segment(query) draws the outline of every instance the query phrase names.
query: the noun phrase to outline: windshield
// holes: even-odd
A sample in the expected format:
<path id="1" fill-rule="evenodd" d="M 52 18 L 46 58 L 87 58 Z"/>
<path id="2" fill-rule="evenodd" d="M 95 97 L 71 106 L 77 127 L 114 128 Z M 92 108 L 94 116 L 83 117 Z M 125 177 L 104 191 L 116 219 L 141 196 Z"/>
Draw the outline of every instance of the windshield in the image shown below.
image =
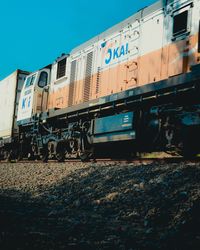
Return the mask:
<path id="1" fill-rule="evenodd" d="M 36 77 L 36 74 L 33 75 L 28 77 L 27 77 L 25 85 L 25 88 L 27 88 L 34 84 L 34 81 Z"/>

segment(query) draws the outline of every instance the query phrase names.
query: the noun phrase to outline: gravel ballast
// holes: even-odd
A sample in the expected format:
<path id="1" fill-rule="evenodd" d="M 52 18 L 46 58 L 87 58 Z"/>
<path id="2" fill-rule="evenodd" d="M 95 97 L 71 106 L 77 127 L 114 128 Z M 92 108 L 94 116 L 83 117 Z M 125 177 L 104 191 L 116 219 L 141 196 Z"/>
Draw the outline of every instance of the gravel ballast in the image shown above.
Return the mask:
<path id="1" fill-rule="evenodd" d="M 119 163 L 106 162 L 92 163 L 82 163 L 78 162 L 66 163 L 50 163 L 46 164 L 40 163 L 0 163 L 0 249 L 27 249 L 119 249 L 168 249 L 189 249 L 200 249 L 200 163 L 166 163 L 151 161 L 153 162 Z"/>

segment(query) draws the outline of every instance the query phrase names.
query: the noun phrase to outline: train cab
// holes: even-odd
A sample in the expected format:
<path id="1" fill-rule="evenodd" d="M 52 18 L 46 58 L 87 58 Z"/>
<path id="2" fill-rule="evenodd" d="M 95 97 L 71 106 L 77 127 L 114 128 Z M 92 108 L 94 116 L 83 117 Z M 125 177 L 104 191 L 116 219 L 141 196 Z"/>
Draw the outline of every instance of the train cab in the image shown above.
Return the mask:
<path id="1" fill-rule="evenodd" d="M 24 85 L 22 89 L 20 98 L 19 102 L 19 106 L 17 118 L 17 122 L 22 124 L 30 121 L 32 116 L 36 114 L 36 113 L 40 113 L 46 111 L 47 107 L 48 92 L 50 80 L 50 70 L 51 72 L 50 66 L 47 67 L 42 69 L 38 71 L 33 73 L 26 78 Z"/>

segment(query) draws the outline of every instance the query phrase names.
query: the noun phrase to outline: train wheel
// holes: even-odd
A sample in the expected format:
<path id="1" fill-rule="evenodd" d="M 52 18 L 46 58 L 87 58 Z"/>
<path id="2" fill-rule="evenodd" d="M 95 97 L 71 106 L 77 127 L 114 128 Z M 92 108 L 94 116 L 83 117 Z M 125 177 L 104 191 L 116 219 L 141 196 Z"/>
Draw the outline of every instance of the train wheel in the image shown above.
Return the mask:
<path id="1" fill-rule="evenodd" d="M 94 155 L 94 149 L 92 145 L 90 144 L 86 135 L 84 135 L 82 139 L 79 142 L 79 157 L 83 163 L 84 162 L 89 161 Z"/>
<path id="2" fill-rule="evenodd" d="M 92 152 L 88 151 L 83 151 L 85 152 L 81 152 L 79 156 L 82 162 L 86 162 L 89 161 L 92 155 Z"/>
<path id="3" fill-rule="evenodd" d="M 45 163 L 49 162 L 48 161 L 49 155 L 48 149 L 48 145 L 44 145 L 42 151 L 40 155 L 40 159 Z"/>
<path id="4" fill-rule="evenodd" d="M 57 153 L 56 154 L 56 158 L 58 162 L 64 162 L 65 160 L 65 154 L 61 153 L 63 152 L 59 152 Z"/>
<path id="5" fill-rule="evenodd" d="M 23 157 L 22 153 L 19 153 L 17 157 L 17 161 L 21 161 L 23 158 Z"/>
<path id="6" fill-rule="evenodd" d="M 11 160 L 10 153 L 9 151 L 5 150 L 3 152 L 3 160 L 8 161 L 10 161 Z"/>
<path id="7" fill-rule="evenodd" d="M 36 159 L 36 156 L 38 152 L 37 149 L 38 148 L 34 145 L 32 145 L 29 150 L 27 156 L 28 160 L 33 161 Z"/>
<path id="8" fill-rule="evenodd" d="M 65 160 L 66 148 L 64 144 L 61 143 L 57 145 L 56 150 L 56 158 L 58 162 L 64 162 Z"/>
<path id="9" fill-rule="evenodd" d="M 79 156 L 79 148 L 78 141 L 76 140 L 70 140 L 68 143 L 68 145 L 66 145 L 65 157 L 68 159 L 77 159 Z"/>
<path id="10" fill-rule="evenodd" d="M 91 159 L 93 159 L 94 161 L 95 156 L 94 151 L 94 147 L 93 147 L 90 145 L 87 149 L 81 148 L 83 149 L 79 151 L 79 158 L 80 158 L 82 162 L 86 162 L 90 160 Z"/>
<path id="11" fill-rule="evenodd" d="M 32 161 L 36 159 L 36 158 L 33 152 L 29 152 L 28 155 L 28 160 Z"/>

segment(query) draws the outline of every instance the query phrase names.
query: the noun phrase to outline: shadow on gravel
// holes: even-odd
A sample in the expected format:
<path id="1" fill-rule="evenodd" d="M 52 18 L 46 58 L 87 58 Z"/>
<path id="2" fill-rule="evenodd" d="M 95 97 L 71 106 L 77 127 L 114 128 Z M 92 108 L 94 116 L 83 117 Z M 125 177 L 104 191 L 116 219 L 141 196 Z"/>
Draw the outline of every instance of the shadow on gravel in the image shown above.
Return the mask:
<path id="1" fill-rule="evenodd" d="M 30 193 L 24 193 L 19 190 L 1 190 L 0 201 L 0 249 L 49 249 L 149 249 L 181 249 L 200 249 L 200 219 L 199 215 L 200 207 L 200 167 L 193 165 L 183 165 L 173 164 L 161 166 L 157 164 L 141 165 L 134 167 L 130 164 L 122 167 L 109 165 L 103 167 L 98 164 L 91 164 L 91 166 L 80 169 L 63 179 L 57 185 L 49 187 L 40 187 L 38 196 L 34 196 Z"/>

